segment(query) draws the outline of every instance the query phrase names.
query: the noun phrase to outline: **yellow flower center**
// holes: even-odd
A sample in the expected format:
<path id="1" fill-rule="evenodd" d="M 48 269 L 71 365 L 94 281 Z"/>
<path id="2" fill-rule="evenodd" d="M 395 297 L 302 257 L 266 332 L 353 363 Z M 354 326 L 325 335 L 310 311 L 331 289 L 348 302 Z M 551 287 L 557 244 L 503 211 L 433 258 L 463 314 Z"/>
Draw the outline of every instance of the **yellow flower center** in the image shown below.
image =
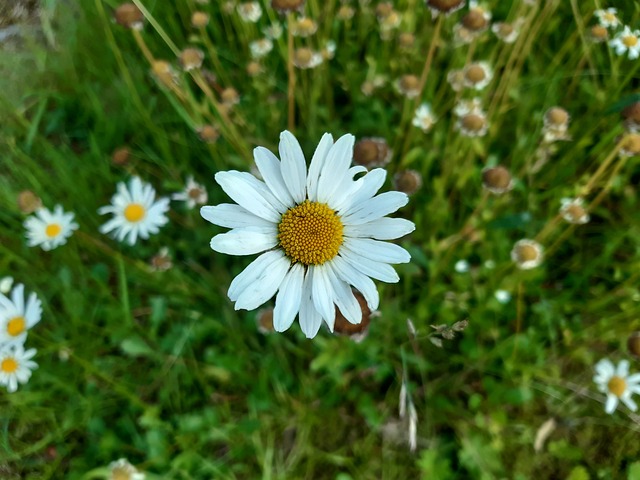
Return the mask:
<path id="1" fill-rule="evenodd" d="M 130 222 L 137 222 L 141 220 L 145 216 L 146 210 L 142 205 L 135 203 L 131 203 L 125 208 L 124 213 L 125 218 Z"/>
<path id="2" fill-rule="evenodd" d="M 626 381 L 622 378 L 617 376 L 613 376 L 609 381 L 607 385 L 608 391 L 618 397 L 622 396 L 626 389 Z"/>
<path id="3" fill-rule="evenodd" d="M 610 12 L 606 12 L 603 16 L 603 19 L 608 22 L 614 22 L 617 20 L 616 15 Z"/>
<path id="4" fill-rule="evenodd" d="M 638 38 L 635 36 L 624 36 L 622 40 L 623 44 L 628 47 L 632 47 L 636 46 L 638 42 Z"/>
<path id="5" fill-rule="evenodd" d="M 62 227 L 59 224 L 53 223 L 46 225 L 45 232 L 45 234 L 50 238 L 56 237 L 62 231 Z"/>
<path id="6" fill-rule="evenodd" d="M 25 331 L 26 323 L 24 317 L 20 316 L 17 316 L 10 319 L 7 324 L 7 333 L 11 336 L 17 336 L 21 334 L 21 333 Z"/>
<path id="7" fill-rule="evenodd" d="M 286 255 L 294 262 L 299 262 L 305 265 L 319 265 L 335 257 L 338 253 L 343 240 L 343 226 L 338 215 L 324 203 L 312 202 L 308 200 L 297 206 L 292 208 L 283 214 L 281 221 L 278 227 L 278 240 Z"/>
<path id="8" fill-rule="evenodd" d="M 0 371 L 4 372 L 5 373 L 14 373 L 18 368 L 18 362 L 13 358 L 5 358 L 0 364 Z"/>

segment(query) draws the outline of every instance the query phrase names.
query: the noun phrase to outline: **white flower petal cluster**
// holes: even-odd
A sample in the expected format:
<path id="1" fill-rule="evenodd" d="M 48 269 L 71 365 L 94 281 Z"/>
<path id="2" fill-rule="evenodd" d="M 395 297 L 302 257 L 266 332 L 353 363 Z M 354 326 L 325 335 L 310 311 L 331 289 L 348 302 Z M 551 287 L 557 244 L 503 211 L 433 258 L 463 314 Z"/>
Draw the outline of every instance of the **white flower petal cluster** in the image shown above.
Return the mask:
<path id="1" fill-rule="evenodd" d="M 102 234 L 113 232 L 118 241 L 123 241 L 126 237 L 129 245 L 134 245 L 139 237 L 146 240 L 151 234 L 157 234 L 160 227 L 167 223 L 168 219 L 165 214 L 169 209 L 169 198 L 163 198 L 155 199 L 155 189 L 149 184 L 145 184 L 137 177 L 133 177 L 130 181 L 128 186 L 121 181 L 117 186 L 117 193 L 111 198 L 111 205 L 102 207 L 98 210 L 98 214 L 113 214 L 113 218 L 99 228 Z"/>
<path id="2" fill-rule="evenodd" d="M 323 321 L 333 330 L 337 308 L 350 323 L 359 324 L 363 313 L 350 287 L 361 292 L 371 310 L 376 310 L 379 302 L 378 292 L 371 278 L 386 282 L 396 282 L 400 279 L 391 264 L 409 262 L 410 254 L 400 246 L 383 241 L 399 238 L 414 230 L 414 223 L 400 218 L 385 218 L 409 202 L 407 195 L 400 192 L 388 192 L 376 195 L 385 180 L 386 172 L 382 169 L 367 170 L 361 166 L 352 166 L 354 136 L 346 134 L 334 142 L 331 134 L 325 134 L 316 149 L 308 169 L 304 155 L 296 138 L 289 131 L 281 133 L 279 149 L 280 159 L 262 146 L 254 150 L 255 162 L 264 182 L 250 174 L 236 171 L 218 172 L 215 177 L 222 188 L 236 203 L 202 207 L 201 214 L 205 220 L 231 230 L 213 237 L 211 244 L 212 250 L 233 255 L 261 255 L 232 281 L 227 293 L 237 309 L 255 309 L 276 295 L 273 319 L 274 329 L 281 332 L 288 329 L 297 315 L 304 334 L 311 339 L 316 335 Z"/>
<path id="3" fill-rule="evenodd" d="M 640 373 L 629 375 L 629 361 L 623 359 L 616 367 L 609 359 L 602 359 L 596 364 L 595 369 L 596 373 L 593 380 L 597 385 L 599 390 L 606 394 L 605 412 L 609 414 L 613 413 L 621 400 L 631 411 L 637 411 L 637 406 L 635 402 L 631 397 L 633 393 L 640 394 Z"/>
<path id="4" fill-rule="evenodd" d="M 626 53 L 629 59 L 637 59 L 640 55 L 640 30 L 631 30 L 629 26 L 625 26 L 622 31 L 617 34 L 609 43 L 610 47 L 614 49 L 617 55 L 623 55 Z"/>
<path id="5" fill-rule="evenodd" d="M 26 231 L 27 243 L 29 247 L 40 246 L 45 252 L 53 249 L 65 244 L 67 240 L 78 228 L 78 224 L 74 222 L 74 213 L 69 213 L 64 211 L 61 205 L 56 205 L 53 212 L 45 208 L 38 209 L 34 214 L 25 220 L 24 225 Z"/>

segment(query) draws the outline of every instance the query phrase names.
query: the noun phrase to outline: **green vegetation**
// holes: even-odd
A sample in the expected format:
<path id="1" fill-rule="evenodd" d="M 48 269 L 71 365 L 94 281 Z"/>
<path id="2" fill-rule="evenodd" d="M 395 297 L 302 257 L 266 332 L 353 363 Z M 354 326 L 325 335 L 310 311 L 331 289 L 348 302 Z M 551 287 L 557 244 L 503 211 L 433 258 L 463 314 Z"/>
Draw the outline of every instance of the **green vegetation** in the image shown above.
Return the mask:
<path id="1" fill-rule="evenodd" d="M 360 344 L 322 328 L 314 340 L 305 339 L 297 322 L 285 333 L 262 334 L 255 323 L 257 312 L 235 311 L 226 294 L 230 282 L 253 258 L 227 256 L 210 250 L 210 237 L 221 232 L 183 202 L 171 201 L 170 222 L 149 239 L 130 247 L 98 232 L 107 219 L 96 210 L 109 203 L 117 184 L 137 174 L 163 197 L 182 190 L 188 175 L 207 187 L 210 206 L 230 201 L 212 177 L 217 170 L 251 170 L 253 147 L 262 145 L 277 153 L 278 137 L 289 125 L 287 22 L 264 1 L 258 24 L 244 21 L 226 2 L 135 0 L 149 16 L 139 33 L 111 21 L 118 0 L 43 0 L 37 24 L 0 47 L 0 276 L 10 276 L 43 301 L 42 321 L 30 331 L 26 346 L 38 349 L 33 377 L 15 393 L 0 392 L 0 477 L 4 479 L 108 479 L 110 462 L 124 456 L 150 479 L 531 479 L 640 479 L 640 418 L 621 405 L 611 416 L 604 412 L 605 395 L 593 384 L 594 366 L 600 359 L 630 360 L 632 374 L 640 365 L 626 348 L 628 335 L 640 328 L 640 218 L 637 157 L 620 156 L 620 148 L 640 151 L 620 119 L 620 111 L 634 102 L 640 63 L 592 39 L 598 1 L 485 2 L 495 22 L 516 23 L 520 34 L 512 44 L 502 41 L 489 29 L 469 44 L 456 45 L 453 30 L 470 7 L 434 20 L 422 0 L 397 0 L 391 13 L 369 1 L 307 0 L 304 12 L 319 25 L 316 33 L 293 42 L 319 51 L 335 40 L 335 57 L 311 69 L 295 69 L 295 134 L 309 160 L 323 132 L 384 138 L 394 152 L 383 191 L 392 189 L 392 176 L 408 168 L 421 173 L 423 185 L 396 215 L 416 222 L 415 232 L 397 242 L 412 253 L 412 263 L 397 266 L 399 284 L 378 284 L 381 315 L 372 318 L 368 336 Z M 32 190 L 49 209 L 61 203 L 80 226 L 66 244 L 48 252 L 26 244 L 18 193 Z M 478 97 L 490 125 L 485 136 L 465 137 L 456 127 L 456 101 Z M 486 60 L 494 77 L 485 89 L 453 91 L 447 73 Z M 516 240 L 537 239 L 545 248 L 544 263 L 530 270 L 517 269 L 509 256 Z M 565 140 L 543 143 L 543 116 L 554 105 L 571 114 Z M 503 164 L 515 178 L 514 189 L 499 196 L 482 189 L 483 168 Z M 264 37 L 262 29 L 277 21 L 286 28 L 250 76 L 250 43 Z M 581 197 L 592 219 L 584 225 L 571 225 L 558 216 L 562 198 Z M 204 51 L 204 67 L 216 76 L 182 72 L 175 53 L 189 45 Z M 428 75 L 419 99 L 405 98 L 393 85 L 403 75 Z M 429 102 L 438 122 L 426 133 L 410 124 L 416 107 Z M 640 8 L 633 2 L 619 2 L 623 24 L 640 29 Z M 154 272 L 148 262 L 166 245 L 174 267 Z M 177 80 L 151 74 L 150 58 L 169 62 Z M 202 142 L 196 129 L 213 124 L 221 136 L 213 143 Z M 209 13 L 209 25 L 198 30 L 190 25 L 196 9 Z M 411 405 L 417 416 L 417 449 L 409 449 Z M 239 93 L 239 104 L 225 107 L 223 90 L 232 87 Z M 112 153 L 123 146 L 131 152 L 126 162 L 114 163 Z M 400 395 L 404 383 L 409 410 L 399 419 Z M 449 327 L 465 319 L 469 324 L 451 338 Z M 393 13 L 402 21 L 381 37 L 381 25 L 393 24 Z M 459 260 L 467 260 L 469 271 L 455 271 Z M 498 290 L 509 292 L 511 300 L 495 298 Z M 351 20 L 346 18 L 345 4 L 355 9 Z"/>

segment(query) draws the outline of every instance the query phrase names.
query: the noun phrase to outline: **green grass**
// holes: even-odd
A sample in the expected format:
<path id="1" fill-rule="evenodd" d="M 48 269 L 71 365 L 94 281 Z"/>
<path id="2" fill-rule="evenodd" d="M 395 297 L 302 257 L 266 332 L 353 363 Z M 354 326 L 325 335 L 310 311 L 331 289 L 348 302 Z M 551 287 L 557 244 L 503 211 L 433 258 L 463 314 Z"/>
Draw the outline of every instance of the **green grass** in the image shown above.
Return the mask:
<path id="1" fill-rule="evenodd" d="M 507 46 L 488 31 L 472 46 L 454 46 L 452 29 L 465 10 L 445 19 L 422 99 L 430 103 L 439 120 L 427 135 L 409 125 L 416 104 L 396 93 L 392 83 L 405 73 L 421 74 L 435 26 L 421 0 L 394 1 L 404 20 L 389 42 L 380 39 L 373 3 L 345 22 L 335 17 L 340 2 L 308 0 L 305 12 L 319 23 L 318 33 L 295 43 L 320 48 L 331 38 L 338 44 L 335 58 L 312 70 L 297 70 L 295 133 L 309 159 L 323 132 L 385 137 L 395 152 L 388 176 L 407 167 L 421 172 L 424 185 L 398 215 L 416 222 L 416 231 L 399 242 L 413 254 L 412 264 L 398 266 L 399 284 L 379 284 L 381 316 L 373 319 L 369 335 L 361 344 L 322 330 L 314 340 L 306 340 L 296 324 L 284 334 L 261 335 L 255 324 L 256 312 L 235 311 L 225 293 L 231 281 L 250 261 L 213 252 L 208 243 L 219 230 L 176 201 L 161 233 L 130 247 L 100 234 L 97 208 L 108 203 L 117 183 L 137 174 L 166 196 L 181 189 L 188 174 L 207 186 L 210 206 L 229 200 L 212 178 L 215 171 L 251 168 L 251 149 L 258 144 L 276 150 L 279 133 L 287 127 L 287 31 L 263 62 L 264 72 L 253 79 L 246 74 L 250 44 L 277 15 L 266 2 L 258 27 L 220 10 L 222 1 L 199 7 L 194 1 L 142 1 L 164 33 L 147 22 L 141 35 L 152 54 L 179 67 L 165 38 L 182 48 L 191 42 L 206 51 L 205 67 L 214 70 L 210 51 L 190 25 L 190 14 L 200 7 L 212 15 L 207 31 L 223 69 L 216 72 L 222 87 L 234 87 L 242 98 L 226 122 L 188 74 L 179 73 L 179 90 L 192 99 L 182 103 L 172 91 L 158 85 L 131 32 L 110 21 L 116 0 L 50 1 L 43 2 L 42 31 L 25 35 L 19 47 L 0 51 L 0 276 L 10 275 L 43 300 L 43 319 L 30 333 L 26 345 L 37 348 L 38 371 L 15 394 L 0 392 L 0 477 L 10 479 L 107 479 L 109 462 L 125 456 L 152 479 L 266 478 L 574 479 L 640 478 L 639 417 L 622 408 L 609 417 L 592 379 L 594 364 L 603 357 L 632 360 L 632 372 L 640 366 L 626 350 L 627 335 L 640 328 L 638 162 L 632 157 L 616 171 L 617 155 L 586 197 L 587 206 L 602 193 L 587 225 L 552 224 L 543 241 L 549 252 L 542 266 L 528 272 L 515 269 L 508 254 L 516 240 L 535 237 L 557 216 L 561 198 L 578 195 L 616 145 L 624 130 L 617 111 L 632 101 L 638 85 L 638 62 L 617 56 L 608 46 L 587 41 L 597 3 L 550 0 L 533 7 L 490 0 L 494 22 L 525 17 L 519 41 Z M 494 81 L 484 91 L 460 93 L 462 98 L 480 97 L 491 113 L 489 134 L 476 140 L 463 137 L 453 128 L 456 95 L 446 81 L 447 71 L 465 66 L 469 58 L 489 61 L 496 68 Z M 80 227 L 67 244 L 50 252 L 27 247 L 16 196 L 26 189 L 36 192 L 50 209 L 57 203 L 74 212 Z M 557 151 L 538 172 L 533 172 L 545 110 L 557 104 L 571 112 L 570 141 L 554 143 Z M 479 178 L 482 167 L 505 164 L 518 180 L 514 191 L 486 198 Z M 403 377 L 417 413 L 417 452 L 409 451 L 407 420 L 397 418 Z M 466 318 L 470 326 L 437 348 L 430 325 L 451 325 Z M 165 272 L 151 272 L 147 262 L 163 245 L 170 248 L 175 267 Z M 193 129 L 206 122 L 218 123 L 222 136 L 214 145 L 201 142 Z M 629 1 L 619 12 L 626 25 L 640 28 L 640 9 Z M 557 424 L 538 453 L 533 446 L 539 427 L 551 417 Z M 111 163 L 111 153 L 123 144 L 131 148 L 132 160 L 122 168 Z M 360 86 L 376 74 L 386 75 L 387 83 L 366 97 Z M 396 39 L 399 32 L 415 33 L 415 46 L 402 50 Z M 493 295 L 498 288 L 511 292 L 512 301 L 501 305 Z M 470 261 L 471 272 L 456 273 L 453 266 L 460 258 Z M 406 328 L 409 317 L 418 331 L 415 339 Z"/>

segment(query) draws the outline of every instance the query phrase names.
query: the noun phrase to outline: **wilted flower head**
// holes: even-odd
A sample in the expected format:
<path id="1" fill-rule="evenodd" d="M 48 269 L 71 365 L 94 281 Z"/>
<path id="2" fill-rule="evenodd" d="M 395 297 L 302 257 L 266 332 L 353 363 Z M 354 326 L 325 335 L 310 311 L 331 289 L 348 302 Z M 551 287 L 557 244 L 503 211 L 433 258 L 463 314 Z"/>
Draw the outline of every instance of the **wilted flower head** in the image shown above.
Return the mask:
<path id="1" fill-rule="evenodd" d="M 169 62 L 162 60 L 155 60 L 151 66 L 151 70 L 153 75 L 162 86 L 170 87 L 178 84 L 178 76 Z"/>
<path id="2" fill-rule="evenodd" d="M 453 113 L 458 117 L 466 115 L 470 113 L 482 113 L 483 107 L 482 101 L 479 97 L 475 97 L 472 99 L 460 99 L 453 109 Z"/>
<path id="3" fill-rule="evenodd" d="M 336 15 L 338 19 L 343 21 L 350 20 L 355 15 L 355 11 L 354 8 L 349 5 L 345 4 L 344 4 L 342 5 L 341 5 Z"/>
<path id="4" fill-rule="evenodd" d="M 219 131 L 217 127 L 213 125 L 204 125 L 197 128 L 196 132 L 201 141 L 208 143 L 215 143 L 220 135 Z"/>
<path id="5" fill-rule="evenodd" d="M 410 74 L 401 76 L 395 83 L 396 88 L 401 94 L 410 99 L 416 97 L 420 94 L 419 87 L 420 82 L 417 76 Z"/>
<path id="6" fill-rule="evenodd" d="M 533 240 L 526 239 L 522 239 L 515 244 L 511 252 L 511 259 L 515 262 L 517 267 L 524 270 L 532 269 L 540 265 L 543 259 L 543 248 L 539 243 Z"/>
<path id="7" fill-rule="evenodd" d="M 273 48 L 273 43 L 271 39 L 267 38 L 264 38 L 254 41 L 249 44 L 250 49 L 252 58 L 258 59 L 263 57 L 267 55 Z"/>
<path id="8" fill-rule="evenodd" d="M 623 146 L 619 151 L 620 156 L 624 156 L 631 157 L 640 155 L 640 133 L 631 132 L 619 138 L 619 142 L 621 142 Z"/>
<path id="9" fill-rule="evenodd" d="M 631 132 L 636 132 L 640 130 L 640 101 L 636 101 L 631 104 L 626 106 L 621 112 L 621 115 L 626 129 Z"/>
<path id="10" fill-rule="evenodd" d="M 585 224 L 589 222 L 590 216 L 586 209 L 583 207 L 584 202 L 582 198 L 561 198 L 561 204 L 560 213 L 564 220 L 573 224 Z"/>
<path id="11" fill-rule="evenodd" d="M 23 190 L 18 194 L 17 199 L 17 204 L 20 211 L 24 214 L 30 214 L 41 208 L 42 208 L 42 202 L 40 198 L 33 192 L 29 190 Z"/>
<path id="12" fill-rule="evenodd" d="M 520 22 L 511 23 L 501 22 L 497 22 L 492 25 L 491 29 L 498 39 L 508 44 L 514 43 L 519 35 L 520 26 Z"/>
<path id="13" fill-rule="evenodd" d="M 143 27 L 144 19 L 144 15 L 136 5 L 132 3 L 124 3 L 117 7 L 114 13 L 114 19 L 118 24 L 130 29 L 141 30 Z"/>
<path id="14" fill-rule="evenodd" d="M 224 106 L 230 107 L 236 105 L 240 102 L 240 97 L 238 92 L 235 88 L 231 87 L 227 87 L 220 93 L 221 101 Z"/>
<path id="15" fill-rule="evenodd" d="M 172 195 L 172 200 L 183 201 L 187 203 L 188 208 L 193 208 L 197 205 L 203 205 L 207 202 L 208 198 L 207 192 L 203 186 L 195 181 L 193 176 L 188 176 L 185 189 L 182 191 Z"/>
<path id="16" fill-rule="evenodd" d="M 200 49 L 194 48 L 185 48 L 180 52 L 179 59 L 180 63 L 185 71 L 190 71 L 195 69 L 199 69 L 202 65 L 204 58 L 204 53 Z"/>
<path id="17" fill-rule="evenodd" d="M 455 125 L 456 129 L 458 129 L 462 135 L 469 137 L 480 137 L 487 134 L 489 126 L 488 119 L 484 113 L 480 111 L 475 111 L 459 117 Z"/>
<path id="18" fill-rule="evenodd" d="M 466 66 L 463 70 L 463 82 L 464 86 L 478 90 L 484 89 L 491 81 L 493 74 L 488 62 L 477 62 Z"/>
<path id="19" fill-rule="evenodd" d="M 447 74 L 447 82 L 450 84 L 452 89 L 457 92 L 462 90 L 465 84 L 464 73 L 462 69 L 452 69 Z"/>
<path id="20" fill-rule="evenodd" d="M 410 169 L 397 172 L 393 178 L 393 185 L 396 190 L 407 194 L 408 195 L 412 195 L 420 189 L 422 185 L 422 178 L 419 172 Z"/>
<path id="21" fill-rule="evenodd" d="M 620 361 L 617 367 L 608 359 L 602 359 L 596 364 L 595 369 L 596 373 L 593 380 L 597 385 L 599 390 L 606 394 L 605 412 L 609 414 L 613 413 L 621 400 L 631 411 L 637 411 L 637 406 L 631 397 L 635 393 L 640 393 L 640 374 L 629 375 L 629 362 L 625 360 Z"/>
<path id="22" fill-rule="evenodd" d="M 195 11 L 192 15 L 191 19 L 191 23 L 193 27 L 198 28 L 205 28 L 208 24 L 210 19 L 208 14 L 204 12 L 199 11 Z"/>
<path id="23" fill-rule="evenodd" d="M 412 125 L 421 129 L 424 133 L 428 132 L 432 128 L 436 121 L 436 119 L 428 103 L 422 103 L 416 110 L 412 121 Z"/>
<path id="24" fill-rule="evenodd" d="M 292 34 L 295 36 L 304 38 L 313 35 L 317 30 L 318 26 L 316 22 L 312 19 L 308 17 L 300 17 L 293 23 Z"/>
<path id="25" fill-rule="evenodd" d="M 555 106 L 550 108 L 545 112 L 544 119 L 543 135 L 544 141 L 549 143 L 560 140 L 569 140 L 570 138 L 567 132 L 569 127 L 570 117 L 569 113 L 562 107 Z"/>
<path id="26" fill-rule="evenodd" d="M 156 272 L 169 270 L 173 266 L 172 259 L 168 247 L 162 247 L 157 254 L 152 257 L 150 261 L 151 270 Z"/>
<path id="27" fill-rule="evenodd" d="M 312 69 L 323 63 L 323 58 L 321 54 L 309 48 L 305 47 L 300 47 L 294 50 L 293 58 L 293 62 L 296 67 L 303 69 Z"/>
<path id="28" fill-rule="evenodd" d="M 387 165 L 391 160 L 393 153 L 385 139 L 380 137 L 368 137 L 360 140 L 355 144 L 353 152 L 353 159 L 354 163 L 364 166 L 368 169 L 376 167 L 381 167 Z"/>
<path id="29" fill-rule="evenodd" d="M 362 319 L 359 324 L 354 324 L 349 321 L 341 314 L 339 309 L 336 307 L 336 318 L 334 328 L 334 333 L 340 335 L 347 336 L 357 343 L 363 341 L 368 335 L 371 318 L 379 312 L 372 312 L 367 304 L 367 302 L 362 294 L 356 290 L 351 289 L 358 303 L 361 310 Z"/>
<path id="30" fill-rule="evenodd" d="M 274 9 L 281 13 L 285 13 L 293 11 L 302 11 L 306 0 L 272 0 L 271 5 Z"/>
<path id="31" fill-rule="evenodd" d="M 494 167 L 488 167 L 482 170 L 482 179 L 483 187 L 492 193 L 497 194 L 502 194 L 508 192 L 513 188 L 514 184 L 511 174 L 504 166 L 496 166 Z"/>
<path id="32" fill-rule="evenodd" d="M 283 29 L 281 24 L 277 22 L 275 22 L 266 27 L 263 30 L 263 34 L 264 32 L 265 36 L 273 40 L 275 40 L 281 37 L 283 32 Z"/>
<path id="33" fill-rule="evenodd" d="M 241 3 L 237 6 L 237 10 L 240 18 L 246 22 L 257 23 L 261 17 L 262 13 L 262 9 L 259 3 L 255 1 L 250 2 L 245 2 Z"/>
<path id="34" fill-rule="evenodd" d="M 589 33 L 589 37 L 592 41 L 596 43 L 600 43 L 608 40 L 609 36 L 608 30 L 604 27 L 600 25 L 595 25 L 590 28 Z"/>
<path id="35" fill-rule="evenodd" d="M 443 14 L 447 15 L 452 13 L 462 8 L 465 4 L 467 0 L 425 0 L 426 5 L 431 11 L 433 17 L 437 17 L 439 14 Z"/>

